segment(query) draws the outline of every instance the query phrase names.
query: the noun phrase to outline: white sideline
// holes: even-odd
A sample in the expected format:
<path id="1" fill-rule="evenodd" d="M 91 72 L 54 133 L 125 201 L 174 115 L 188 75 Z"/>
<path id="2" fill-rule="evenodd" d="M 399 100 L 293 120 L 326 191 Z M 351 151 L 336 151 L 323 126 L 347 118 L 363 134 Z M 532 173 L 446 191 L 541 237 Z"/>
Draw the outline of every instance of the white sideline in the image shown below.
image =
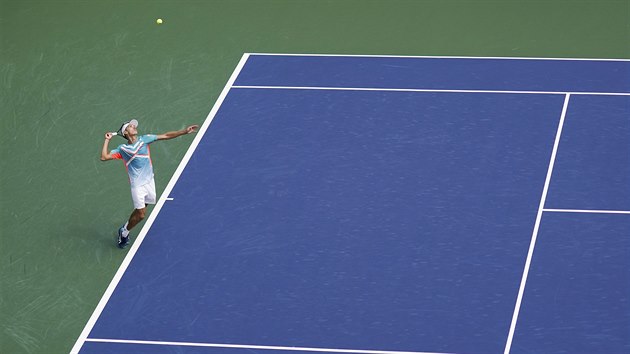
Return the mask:
<path id="1" fill-rule="evenodd" d="M 93 342 L 106 343 L 129 344 L 154 345 L 175 346 L 208 347 L 216 348 L 235 349 L 270 350 L 293 351 L 319 352 L 334 353 L 372 354 L 454 354 L 452 353 L 419 352 L 399 351 L 365 350 L 355 349 L 342 349 L 324 348 L 302 347 L 274 346 L 252 345 L 228 344 L 203 343 L 183 342 L 154 341 L 132 340 L 100 339 L 90 338 L 86 341 Z"/>
<path id="2" fill-rule="evenodd" d="M 233 89 L 255 89 L 298 90 L 321 90 L 344 91 L 353 91 L 406 92 L 446 93 L 471 93 L 494 94 L 521 94 L 544 95 L 587 95 L 620 96 L 630 96 L 630 93 L 620 92 L 577 92 L 555 91 L 538 91 L 498 90 L 486 90 L 464 89 L 412 89 L 390 88 L 376 88 L 354 87 L 329 87 L 307 86 L 272 86 L 240 85 L 234 85 Z"/>

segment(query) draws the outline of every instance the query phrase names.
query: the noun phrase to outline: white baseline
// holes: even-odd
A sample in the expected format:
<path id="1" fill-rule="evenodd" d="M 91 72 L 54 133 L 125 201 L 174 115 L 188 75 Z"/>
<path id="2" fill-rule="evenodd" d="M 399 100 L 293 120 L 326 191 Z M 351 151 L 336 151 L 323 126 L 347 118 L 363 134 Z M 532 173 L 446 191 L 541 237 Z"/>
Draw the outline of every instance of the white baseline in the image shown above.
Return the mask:
<path id="1" fill-rule="evenodd" d="M 212 109 L 209 113 L 179 165 L 153 210 L 132 246 L 98 304 L 72 349 L 70 354 L 78 354 L 87 338 L 117 286 L 153 223 L 166 201 L 172 199 L 168 197 L 187 164 L 226 97 L 231 87 L 248 59 L 249 55 L 244 54 L 235 69 Z"/>

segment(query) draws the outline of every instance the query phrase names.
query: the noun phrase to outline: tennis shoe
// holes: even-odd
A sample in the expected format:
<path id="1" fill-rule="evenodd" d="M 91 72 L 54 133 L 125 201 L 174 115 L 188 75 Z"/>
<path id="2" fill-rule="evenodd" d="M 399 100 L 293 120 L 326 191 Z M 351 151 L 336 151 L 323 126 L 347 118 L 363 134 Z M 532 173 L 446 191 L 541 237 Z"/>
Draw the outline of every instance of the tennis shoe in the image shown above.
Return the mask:
<path id="1" fill-rule="evenodd" d="M 126 235 L 124 231 L 125 231 L 124 226 L 118 230 L 118 247 L 122 249 L 125 248 L 129 241 L 129 234 L 127 231 Z"/>

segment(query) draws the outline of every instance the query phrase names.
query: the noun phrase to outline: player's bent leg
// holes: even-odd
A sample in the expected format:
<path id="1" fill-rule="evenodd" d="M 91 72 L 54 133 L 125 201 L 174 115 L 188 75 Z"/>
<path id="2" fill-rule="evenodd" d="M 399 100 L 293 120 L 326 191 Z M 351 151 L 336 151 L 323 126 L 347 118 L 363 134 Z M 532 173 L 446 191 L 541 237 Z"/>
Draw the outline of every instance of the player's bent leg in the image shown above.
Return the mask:
<path id="1" fill-rule="evenodd" d="M 145 218 L 146 214 L 146 206 L 141 209 L 134 209 L 127 223 L 121 227 L 118 231 L 118 248 L 124 248 L 129 242 L 129 231 Z"/>
<path id="2" fill-rule="evenodd" d="M 127 227 L 127 230 L 131 230 L 133 228 L 139 223 L 146 217 L 146 205 L 144 208 L 140 209 L 135 209 L 132 213 L 129 219 Z"/>
<path id="3" fill-rule="evenodd" d="M 129 243 L 129 231 L 131 230 L 146 217 L 146 209 L 148 204 L 155 204 L 156 199 L 155 186 L 154 181 L 151 182 L 142 186 L 136 187 L 135 186 L 131 188 L 131 193 L 133 204 L 135 209 L 131 214 L 126 224 L 121 227 L 118 232 L 118 247 L 123 248 Z"/>

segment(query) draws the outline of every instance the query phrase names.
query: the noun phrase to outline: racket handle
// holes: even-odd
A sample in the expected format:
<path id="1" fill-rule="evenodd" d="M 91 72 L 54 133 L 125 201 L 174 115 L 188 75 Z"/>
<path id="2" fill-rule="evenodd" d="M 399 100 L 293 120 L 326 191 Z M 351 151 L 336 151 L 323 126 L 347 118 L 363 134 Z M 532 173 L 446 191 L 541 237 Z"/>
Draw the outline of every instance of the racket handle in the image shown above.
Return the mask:
<path id="1" fill-rule="evenodd" d="M 111 135 L 114 136 L 118 135 L 118 133 L 116 132 L 110 132 Z"/>

